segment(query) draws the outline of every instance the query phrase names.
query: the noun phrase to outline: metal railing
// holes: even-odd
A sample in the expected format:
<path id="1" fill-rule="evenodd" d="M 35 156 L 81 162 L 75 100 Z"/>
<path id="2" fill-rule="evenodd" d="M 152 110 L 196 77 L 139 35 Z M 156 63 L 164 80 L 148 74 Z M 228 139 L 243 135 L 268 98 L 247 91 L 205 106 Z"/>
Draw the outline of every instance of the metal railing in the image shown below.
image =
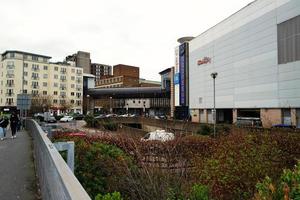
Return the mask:
<path id="1" fill-rule="evenodd" d="M 34 151 L 35 163 L 41 191 L 42 199 L 47 200 L 89 200 L 91 199 L 72 172 L 66 163 L 53 144 L 46 135 L 46 134 L 38 124 L 38 123 L 33 120 L 26 120 L 26 128 L 28 132 L 32 135 L 34 146 Z"/>

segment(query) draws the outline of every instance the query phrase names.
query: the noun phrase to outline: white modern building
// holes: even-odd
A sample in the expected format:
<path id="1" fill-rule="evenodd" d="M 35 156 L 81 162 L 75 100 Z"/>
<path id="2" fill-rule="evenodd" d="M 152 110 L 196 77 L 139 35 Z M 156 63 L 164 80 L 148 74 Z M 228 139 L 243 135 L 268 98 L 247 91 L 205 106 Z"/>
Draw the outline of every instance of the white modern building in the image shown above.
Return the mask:
<path id="1" fill-rule="evenodd" d="M 193 121 L 206 123 L 212 122 L 213 94 L 213 80 L 210 73 L 217 72 L 216 85 L 216 105 L 218 122 L 235 122 L 238 117 L 259 117 L 266 128 L 276 124 L 288 124 L 300 127 L 300 0 L 256 0 L 242 9 L 208 30 L 189 42 L 189 107 Z"/>

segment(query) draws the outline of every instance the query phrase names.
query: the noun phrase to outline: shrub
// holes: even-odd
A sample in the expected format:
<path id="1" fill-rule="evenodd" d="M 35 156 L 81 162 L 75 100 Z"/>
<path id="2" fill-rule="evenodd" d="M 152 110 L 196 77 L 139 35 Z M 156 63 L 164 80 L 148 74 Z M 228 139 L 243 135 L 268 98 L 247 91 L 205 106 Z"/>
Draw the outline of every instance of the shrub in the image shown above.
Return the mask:
<path id="1" fill-rule="evenodd" d="M 98 194 L 95 198 L 95 200 L 123 200 L 123 198 L 122 198 L 120 193 L 118 192 L 114 192 L 112 193 L 108 193 L 104 195 Z"/>
<path id="2" fill-rule="evenodd" d="M 119 187 L 118 182 L 125 178 L 127 169 L 128 168 L 134 167 L 132 160 L 129 156 L 125 154 L 122 150 L 115 146 L 94 142 L 90 143 L 82 139 L 77 139 L 76 143 L 75 168 L 75 174 L 78 179 L 89 194 L 90 196 L 94 197 L 98 194 L 104 194 L 108 192 L 114 191 L 118 191 Z"/>
<path id="3" fill-rule="evenodd" d="M 195 184 L 192 188 L 192 189 L 189 200 L 209 200 L 209 190 L 207 186 L 203 185 L 201 185 Z"/>
<path id="4" fill-rule="evenodd" d="M 103 124 L 102 122 L 103 127 L 107 130 L 113 131 L 117 131 L 118 127 L 118 124 L 114 122 L 110 121 L 103 121 Z"/>
<path id="5" fill-rule="evenodd" d="M 288 169 L 284 170 L 282 175 L 281 176 L 280 181 L 277 181 L 277 185 L 276 183 L 272 183 L 272 179 L 271 178 L 267 176 L 264 180 L 256 185 L 257 190 L 258 192 L 255 197 L 258 200 L 270 199 L 274 200 L 289 199 L 300 199 L 300 162 L 298 162 L 293 171 Z"/>
<path id="6" fill-rule="evenodd" d="M 92 114 L 88 114 L 90 115 L 86 115 L 84 118 L 85 123 L 86 121 L 87 127 L 96 127 L 98 125 L 97 118 L 96 120 Z"/>
<path id="7" fill-rule="evenodd" d="M 197 130 L 197 134 L 202 135 L 211 135 L 213 133 L 213 129 L 210 125 L 206 124 L 200 124 L 200 127 L 198 131 Z"/>

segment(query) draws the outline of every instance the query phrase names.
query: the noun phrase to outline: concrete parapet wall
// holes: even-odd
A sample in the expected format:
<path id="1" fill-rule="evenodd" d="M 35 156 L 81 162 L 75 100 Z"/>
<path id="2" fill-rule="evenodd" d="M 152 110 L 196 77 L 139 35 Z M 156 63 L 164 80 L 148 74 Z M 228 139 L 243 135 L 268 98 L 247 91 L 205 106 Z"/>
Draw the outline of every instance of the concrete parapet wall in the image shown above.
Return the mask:
<path id="1" fill-rule="evenodd" d="M 41 128 L 38 123 L 33 120 L 26 120 L 26 127 L 28 131 L 32 136 L 34 145 L 34 149 L 35 163 L 41 191 L 42 197 L 43 200 L 90 200 L 90 198 L 59 153 L 56 149 L 53 144 L 46 135 L 46 134 Z"/>

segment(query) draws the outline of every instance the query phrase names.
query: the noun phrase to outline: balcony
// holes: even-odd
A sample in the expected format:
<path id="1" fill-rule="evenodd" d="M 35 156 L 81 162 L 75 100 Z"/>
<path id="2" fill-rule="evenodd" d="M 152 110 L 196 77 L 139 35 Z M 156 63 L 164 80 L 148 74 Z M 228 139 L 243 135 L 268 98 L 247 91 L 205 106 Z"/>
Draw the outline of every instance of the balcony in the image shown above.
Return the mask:
<path id="1" fill-rule="evenodd" d="M 13 65 L 8 65 L 7 64 L 6 69 L 14 69 L 16 67 Z"/>
<path id="2" fill-rule="evenodd" d="M 6 77 L 9 78 L 14 78 L 14 74 L 7 74 Z"/>
<path id="3" fill-rule="evenodd" d="M 33 69 L 31 70 L 36 72 L 40 70 L 39 68 L 31 68 Z"/>
<path id="4" fill-rule="evenodd" d="M 6 87 L 14 87 L 16 85 L 12 84 L 6 84 Z"/>
<path id="5" fill-rule="evenodd" d="M 8 106 L 14 106 L 14 102 L 6 102 L 5 105 Z"/>
<path id="6" fill-rule="evenodd" d="M 39 80 L 39 77 L 37 76 L 32 76 L 32 79 L 35 80 Z"/>
<path id="7" fill-rule="evenodd" d="M 32 85 L 31 87 L 34 89 L 39 89 L 39 86 L 37 85 Z"/>
<path id="8" fill-rule="evenodd" d="M 68 80 L 66 79 L 60 79 L 61 82 L 66 82 Z"/>
<path id="9" fill-rule="evenodd" d="M 6 96 L 10 97 L 15 95 L 14 94 L 13 92 L 9 92 L 11 93 L 6 93 Z"/>

